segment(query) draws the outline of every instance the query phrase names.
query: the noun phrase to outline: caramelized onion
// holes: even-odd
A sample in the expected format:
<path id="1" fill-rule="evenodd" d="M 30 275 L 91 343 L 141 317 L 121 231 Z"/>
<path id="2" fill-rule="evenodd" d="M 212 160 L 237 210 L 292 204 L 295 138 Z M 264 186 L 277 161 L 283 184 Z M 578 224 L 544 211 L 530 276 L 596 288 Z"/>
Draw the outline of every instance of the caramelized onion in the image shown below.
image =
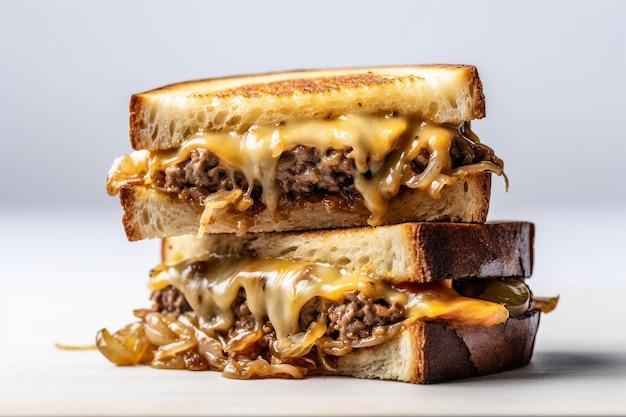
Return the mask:
<path id="1" fill-rule="evenodd" d="M 199 322 L 195 313 L 191 312 L 185 312 L 180 314 L 177 318 L 178 321 L 183 324 L 193 329 L 197 329 L 201 326 L 199 326 Z"/>
<path id="2" fill-rule="evenodd" d="M 338 357 L 343 356 L 353 351 L 351 344 L 344 341 L 335 340 L 326 336 L 319 339 L 317 343 L 319 350 L 323 352 L 327 355 Z"/>
<path id="3" fill-rule="evenodd" d="M 462 177 L 467 175 L 484 171 L 489 171 L 494 173 L 504 178 L 506 190 L 508 190 L 509 186 L 509 180 L 502 167 L 497 165 L 490 161 L 483 161 L 459 167 L 453 171 L 452 176 Z"/>
<path id="4" fill-rule="evenodd" d="M 371 336 L 355 340 L 345 341 L 340 341 L 325 337 L 319 339 L 318 344 L 319 348 L 326 354 L 334 356 L 343 356 L 349 353 L 354 349 L 370 347 L 381 344 L 389 340 L 399 332 L 404 324 L 402 321 L 394 324 L 386 326 L 382 326 L 373 331 Z"/>
<path id="5" fill-rule="evenodd" d="M 145 333 L 147 338 L 153 345 L 158 346 L 167 345 L 173 343 L 178 339 L 177 334 L 170 329 L 165 319 L 166 316 L 158 313 L 150 313 L 144 318 L 145 326 Z"/>
<path id="6" fill-rule="evenodd" d="M 138 323 L 134 323 L 113 335 L 106 329 L 101 329 L 96 336 L 96 346 L 101 353 L 114 364 L 126 366 L 141 363 L 149 344 L 143 333 L 143 326 Z"/>
<path id="7" fill-rule="evenodd" d="M 197 234 L 199 238 L 203 236 L 207 227 L 213 223 L 219 216 L 238 201 L 237 207 L 244 211 L 251 206 L 251 199 L 244 200 L 244 202 L 240 201 L 243 195 L 243 191 L 240 189 L 233 189 L 231 190 L 224 190 L 213 193 L 206 197 L 203 203 L 204 207 L 200 220 L 200 226 Z"/>
<path id="8" fill-rule="evenodd" d="M 155 352 L 154 359 L 156 361 L 161 361 L 170 358 L 174 357 L 178 354 L 189 350 L 193 348 L 198 344 L 194 337 L 193 339 L 184 339 L 173 342 L 167 345 L 163 345 Z"/>
<path id="9" fill-rule="evenodd" d="M 441 171 L 444 167 L 444 163 L 441 152 L 437 150 L 433 150 L 426 168 L 420 173 L 404 181 L 404 185 L 411 188 L 420 189 L 424 190 L 429 186 L 431 182 Z"/>
<path id="10" fill-rule="evenodd" d="M 220 371 L 223 371 L 226 364 L 226 357 L 223 350 L 222 344 L 217 340 L 209 337 L 201 331 L 197 330 L 197 336 L 196 337 L 198 341 L 197 352 L 207 360 L 210 368 Z"/>
<path id="11" fill-rule="evenodd" d="M 136 309 L 134 310 L 133 311 L 133 315 L 137 318 L 142 320 L 149 314 L 153 312 L 153 310 L 147 309 Z"/>
<path id="12" fill-rule="evenodd" d="M 228 353 L 244 351 L 247 347 L 255 343 L 263 337 L 263 333 L 262 329 L 258 329 L 253 331 L 251 330 L 247 331 L 243 330 L 238 332 L 235 336 L 230 339 L 224 348 L 224 351 Z"/>
<path id="13" fill-rule="evenodd" d="M 451 185 L 457 182 L 457 178 L 453 176 L 449 176 L 444 174 L 437 174 L 433 179 L 431 183 L 428 191 L 430 195 L 435 196 L 439 196 L 443 187 L 447 185 Z"/>
<path id="14" fill-rule="evenodd" d="M 175 357 L 163 360 L 159 360 L 155 359 L 150 365 L 154 368 L 159 369 L 186 369 L 185 363 L 183 357 L 179 355 L 175 356 Z"/>
<path id="15" fill-rule="evenodd" d="M 331 356 L 327 354 L 322 349 L 318 349 L 318 356 L 323 370 L 324 370 L 330 373 L 333 373 L 337 371 L 337 367 L 336 360 Z"/>
<path id="16" fill-rule="evenodd" d="M 180 321 L 172 317 L 167 317 L 168 324 L 168 328 L 180 338 L 187 339 L 194 337 L 194 333 L 191 327 L 186 325 Z"/>
<path id="17" fill-rule="evenodd" d="M 307 372 L 306 368 L 299 367 L 288 364 L 269 364 L 265 359 L 245 360 L 239 360 L 229 359 L 222 374 L 224 377 L 234 379 L 242 379 L 263 378 L 276 377 L 300 379 L 304 377 Z"/>
<path id="18" fill-rule="evenodd" d="M 326 316 L 322 315 L 316 322 L 311 323 L 307 331 L 298 333 L 294 335 L 290 335 L 274 342 L 272 346 L 274 353 L 280 358 L 292 358 L 301 357 L 307 354 L 315 344 L 318 339 L 325 334 L 327 329 L 326 320 Z"/>
<path id="19" fill-rule="evenodd" d="M 76 351 L 83 350 L 91 350 L 96 349 L 96 345 L 73 345 L 61 343 L 55 343 L 55 347 L 60 350 L 66 350 L 70 351 L 72 350 Z"/>
<path id="20" fill-rule="evenodd" d="M 531 308 L 540 310 L 543 313 L 548 313 L 554 310 L 556 307 L 560 298 L 558 295 L 553 297 L 533 297 Z"/>

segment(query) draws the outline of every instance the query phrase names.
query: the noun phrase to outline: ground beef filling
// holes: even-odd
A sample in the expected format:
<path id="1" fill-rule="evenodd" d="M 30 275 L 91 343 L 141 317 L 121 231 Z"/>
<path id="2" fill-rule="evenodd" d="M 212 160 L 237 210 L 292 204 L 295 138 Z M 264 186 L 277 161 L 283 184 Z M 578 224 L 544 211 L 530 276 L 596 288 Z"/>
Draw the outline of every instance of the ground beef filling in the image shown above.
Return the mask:
<path id="1" fill-rule="evenodd" d="M 377 330 L 385 326 L 396 323 L 404 319 L 405 313 L 403 308 L 395 305 L 393 306 L 388 305 L 384 300 L 374 300 L 361 292 L 355 291 L 346 293 L 343 303 L 332 305 L 329 309 L 329 329 L 327 333 L 330 337 L 336 340 L 349 342 L 356 341 L 370 337 Z"/>
<path id="2" fill-rule="evenodd" d="M 399 322 L 405 318 L 405 310 L 399 306 L 390 306 L 383 300 L 374 300 L 358 290 L 346 293 L 342 302 L 336 303 L 317 297 L 305 304 L 301 311 L 299 320 L 300 330 L 305 331 L 310 324 L 318 320 L 324 311 L 327 316 L 327 336 L 336 341 L 349 345 L 384 331 L 386 326 Z M 234 317 L 234 325 L 224 337 L 226 352 L 234 359 L 241 357 L 249 360 L 261 357 L 270 362 L 272 343 L 276 341 L 276 334 L 270 322 L 262 323 L 262 333 L 256 332 L 256 321 L 248 307 L 243 290 L 241 290 L 233 306 Z M 183 296 L 176 288 L 170 286 L 162 290 L 153 292 L 151 298 L 153 302 L 153 310 L 163 313 L 179 313 L 191 310 Z M 334 358 L 328 356 L 315 348 L 304 357 L 283 360 L 284 362 L 307 368 L 310 374 L 321 373 L 334 366 Z M 186 359 L 192 362 L 200 359 L 190 353 Z M 201 363 L 197 365 L 197 369 L 202 367 Z"/>
<path id="3" fill-rule="evenodd" d="M 150 298 L 153 304 L 152 310 L 161 313 L 174 313 L 178 315 L 192 310 L 182 293 L 173 286 L 169 286 L 161 290 L 153 291 Z"/>
<path id="4" fill-rule="evenodd" d="M 283 152 L 278 161 L 275 184 L 280 194 L 279 209 L 285 208 L 306 200 L 316 202 L 329 197 L 340 200 L 336 204 L 341 208 L 350 207 L 362 198 L 354 186 L 356 171 L 355 163 L 351 156 L 351 149 L 341 150 L 330 149 L 324 153 L 316 148 L 297 146 L 290 151 Z M 187 160 L 166 168 L 165 171 L 156 173 L 153 179 L 155 186 L 162 191 L 178 194 L 181 199 L 201 204 L 207 195 L 220 191 L 236 188 L 248 190 L 248 182 L 242 173 L 232 169 L 224 163 L 212 152 L 201 149 L 192 150 Z M 491 161 L 501 166 L 500 161 L 489 147 L 459 135 L 454 137 L 450 150 L 453 169 L 460 166 L 483 161 Z M 421 173 L 428 164 L 429 152 L 425 150 L 411 162 L 412 170 L 417 174 Z M 255 183 L 251 196 L 257 204 L 261 204 L 261 186 Z"/>

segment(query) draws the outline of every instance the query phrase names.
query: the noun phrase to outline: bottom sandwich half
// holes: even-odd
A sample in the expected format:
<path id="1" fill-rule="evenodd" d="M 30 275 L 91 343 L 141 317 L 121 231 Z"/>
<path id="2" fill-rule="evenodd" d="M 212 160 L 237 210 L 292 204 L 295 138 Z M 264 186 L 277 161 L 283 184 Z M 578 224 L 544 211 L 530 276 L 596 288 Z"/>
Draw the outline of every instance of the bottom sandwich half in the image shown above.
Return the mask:
<path id="1" fill-rule="evenodd" d="M 267 233 L 245 236 L 215 235 L 163 239 L 162 261 L 150 274 L 152 308 L 135 310 L 137 321 L 112 334 L 103 328 L 96 337 L 97 348 L 112 362 L 119 365 L 147 364 L 155 368 L 221 371 L 224 377 L 244 379 L 275 377 L 298 378 L 314 375 L 342 375 L 362 378 L 396 380 L 414 383 L 434 383 L 500 372 L 525 365 L 531 359 L 541 311 L 548 312 L 556 306 L 557 298 L 535 297 L 525 282 L 532 269 L 533 224 L 521 222 L 488 224 L 406 223 L 401 225 L 296 233 Z"/>

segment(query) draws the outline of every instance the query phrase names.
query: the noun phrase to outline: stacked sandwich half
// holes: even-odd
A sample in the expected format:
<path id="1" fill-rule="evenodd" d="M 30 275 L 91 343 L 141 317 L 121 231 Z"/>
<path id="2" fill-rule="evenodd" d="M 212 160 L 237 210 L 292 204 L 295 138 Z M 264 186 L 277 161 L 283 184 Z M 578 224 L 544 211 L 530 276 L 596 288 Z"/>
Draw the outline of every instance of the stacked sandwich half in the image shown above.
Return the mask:
<path id="1" fill-rule="evenodd" d="M 531 275 L 534 225 L 527 222 L 487 223 L 492 173 L 504 176 L 502 160 L 471 131 L 470 121 L 485 116 L 485 100 L 476 68 L 459 64 L 292 72 L 196 81 L 172 85 L 132 96 L 130 107 L 130 137 L 134 152 L 116 159 L 109 173 L 106 186 L 111 195 L 119 194 L 124 211 L 123 222 L 129 240 L 163 238 L 161 263 L 150 271 L 151 308 L 135 310 L 137 321 L 113 334 L 104 329 L 97 334 L 97 348 L 116 365 L 149 364 L 153 367 L 218 371 L 231 378 L 302 377 L 313 375 L 339 375 L 429 383 L 493 373 L 522 366 L 531 359 L 540 313 L 553 309 L 557 299 L 534 297 L 524 280 Z"/>

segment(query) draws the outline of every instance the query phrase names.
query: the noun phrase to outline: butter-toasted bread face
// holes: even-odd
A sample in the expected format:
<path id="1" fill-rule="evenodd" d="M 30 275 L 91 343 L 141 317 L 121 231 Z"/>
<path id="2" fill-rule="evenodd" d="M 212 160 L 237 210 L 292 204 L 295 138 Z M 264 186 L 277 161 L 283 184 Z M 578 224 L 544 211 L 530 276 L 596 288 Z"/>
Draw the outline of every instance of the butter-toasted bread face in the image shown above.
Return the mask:
<path id="1" fill-rule="evenodd" d="M 131 98 L 130 111 L 131 141 L 133 148 L 155 150 L 178 147 L 186 139 L 200 131 L 245 132 L 251 125 L 273 125 L 293 120 L 328 119 L 354 113 L 381 114 L 393 112 L 410 115 L 439 123 L 457 123 L 485 117 L 485 102 L 481 82 L 475 67 L 458 65 L 431 65 L 427 66 L 386 67 L 288 72 L 193 81 L 172 85 L 135 95 Z"/>

